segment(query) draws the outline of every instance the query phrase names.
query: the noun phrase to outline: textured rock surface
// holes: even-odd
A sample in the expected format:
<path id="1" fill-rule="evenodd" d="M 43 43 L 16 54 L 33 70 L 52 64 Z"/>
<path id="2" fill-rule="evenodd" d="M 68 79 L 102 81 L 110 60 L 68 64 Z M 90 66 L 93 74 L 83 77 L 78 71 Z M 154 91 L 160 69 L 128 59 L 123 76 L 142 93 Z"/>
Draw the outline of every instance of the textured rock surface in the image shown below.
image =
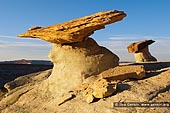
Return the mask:
<path id="1" fill-rule="evenodd" d="M 66 22 L 59 24 L 54 25 L 45 27 L 39 27 L 34 26 L 25 33 L 24 34 L 20 34 L 19 37 L 26 37 L 39 38 L 48 42 L 61 44 L 66 43 L 81 42 L 86 38 L 94 33 L 94 31 L 101 29 L 105 27 L 105 25 L 110 24 L 123 19 L 126 15 L 124 12 L 120 11 L 112 10 L 113 11 L 101 12 L 97 13 L 89 16 L 87 16 Z"/>
<path id="2" fill-rule="evenodd" d="M 157 61 L 157 59 L 150 54 L 148 46 L 156 41 L 150 40 L 144 40 L 142 41 L 137 42 L 130 44 L 127 48 L 129 53 L 134 53 L 132 52 L 136 53 L 134 54 L 136 62 L 144 62 L 153 61 Z"/>
<path id="3" fill-rule="evenodd" d="M 68 44 L 65 45 L 55 44 L 52 49 L 49 55 L 49 57 L 54 64 L 53 70 L 51 75 L 48 80 L 49 84 L 49 90 L 55 94 L 57 94 L 57 92 L 61 93 L 65 91 L 73 90 L 76 86 L 80 85 L 83 81 L 85 79 L 90 76 L 99 74 L 100 73 L 110 68 L 112 68 L 118 65 L 119 63 L 119 58 L 114 54 L 107 49 L 98 45 L 92 38 L 88 38 L 87 40 L 80 43 L 75 43 L 67 45 Z"/>

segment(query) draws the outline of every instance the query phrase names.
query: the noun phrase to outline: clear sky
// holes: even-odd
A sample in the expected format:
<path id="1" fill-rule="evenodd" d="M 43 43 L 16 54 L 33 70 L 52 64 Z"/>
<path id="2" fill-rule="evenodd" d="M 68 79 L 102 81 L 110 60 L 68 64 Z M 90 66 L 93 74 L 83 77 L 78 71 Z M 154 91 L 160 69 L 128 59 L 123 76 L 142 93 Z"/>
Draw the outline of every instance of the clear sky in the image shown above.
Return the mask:
<path id="1" fill-rule="evenodd" d="M 146 39 L 152 39 L 157 41 L 150 46 L 150 53 L 154 56 L 159 60 L 170 60 L 170 53 L 169 49 L 170 39 L 170 0 L 0 0 L 0 60 L 5 60 L 28 59 L 39 59 L 48 60 L 48 54 L 52 46 L 50 43 L 45 42 L 38 39 L 22 39 L 17 37 L 17 35 L 23 33 L 32 26 L 47 26 L 63 22 L 77 18 L 103 11 L 114 10 L 118 10 L 123 11 L 128 15 L 123 20 L 106 26 L 106 28 L 101 30 L 96 31 L 92 36 L 99 44 L 106 47 L 119 56 L 121 61 L 134 61 L 133 54 L 129 54 L 126 48 L 130 43 Z"/>

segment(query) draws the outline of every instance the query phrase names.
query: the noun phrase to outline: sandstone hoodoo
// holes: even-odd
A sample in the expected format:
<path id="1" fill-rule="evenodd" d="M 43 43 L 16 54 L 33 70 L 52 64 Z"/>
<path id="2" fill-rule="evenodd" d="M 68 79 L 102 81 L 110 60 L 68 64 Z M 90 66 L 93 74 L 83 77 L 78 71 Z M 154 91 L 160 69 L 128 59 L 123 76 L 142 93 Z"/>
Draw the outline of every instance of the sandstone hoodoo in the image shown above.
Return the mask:
<path id="1" fill-rule="evenodd" d="M 108 24 L 114 23 L 114 22 L 122 20 L 126 15 L 124 12 L 120 11 L 112 10 L 113 11 L 101 12 L 88 16 L 69 21 L 64 23 L 52 25 L 51 26 L 43 27 L 34 26 L 25 33 L 18 36 L 21 37 L 27 37 L 38 38 L 54 44 L 54 45 L 49 55 L 50 60 L 52 61 L 54 65 L 52 73 L 46 82 L 48 82 L 48 88 L 52 95 L 59 95 L 68 91 L 72 90 L 83 82 L 87 78 L 91 76 L 96 75 L 110 68 L 115 67 L 119 65 L 119 60 L 118 56 L 114 54 L 106 48 L 98 45 L 95 40 L 89 37 L 92 34 L 97 30 L 102 29 Z"/>
<path id="2" fill-rule="evenodd" d="M 157 61 L 157 59 L 151 55 L 151 53 L 149 51 L 149 47 L 148 46 L 156 41 L 150 40 L 142 40 L 144 41 L 135 42 L 131 44 L 127 47 L 129 53 L 134 53 L 134 55 L 136 62 L 144 62 L 153 61 Z"/>

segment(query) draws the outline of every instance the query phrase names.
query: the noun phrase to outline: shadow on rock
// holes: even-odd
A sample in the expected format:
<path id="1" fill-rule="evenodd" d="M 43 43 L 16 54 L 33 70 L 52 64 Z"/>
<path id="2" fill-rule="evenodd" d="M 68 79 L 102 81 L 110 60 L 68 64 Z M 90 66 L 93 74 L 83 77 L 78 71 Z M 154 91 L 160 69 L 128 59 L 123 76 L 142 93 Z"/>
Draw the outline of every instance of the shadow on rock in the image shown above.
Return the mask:
<path id="1" fill-rule="evenodd" d="M 13 80 L 17 78 L 18 77 L 29 74 L 37 72 L 42 71 L 49 69 L 50 69 L 54 66 L 50 65 L 37 65 L 21 64 L 1 64 L 0 67 L 0 89 L 4 89 L 4 84 Z"/>
<path id="2" fill-rule="evenodd" d="M 138 63 L 128 64 L 131 65 L 143 65 L 146 71 L 152 71 L 157 70 L 161 70 L 161 69 L 170 67 L 170 62 L 148 62 L 144 63 Z"/>
<path id="3" fill-rule="evenodd" d="M 162 70 L 158 72 L 147 72 L 145 77 L 142 79 L 145 79 L 156 76 L 162 73 L 163 72 L 168 71 L 166 70 Z"/>
<path id="4" fill-rule="evenodd" d="M 117 87 L 117 93 L 120 93 L 124 91 L 124 90 L 128 90 L 132 87 L 130 85 L 126 84 L 118 84 Z"/>

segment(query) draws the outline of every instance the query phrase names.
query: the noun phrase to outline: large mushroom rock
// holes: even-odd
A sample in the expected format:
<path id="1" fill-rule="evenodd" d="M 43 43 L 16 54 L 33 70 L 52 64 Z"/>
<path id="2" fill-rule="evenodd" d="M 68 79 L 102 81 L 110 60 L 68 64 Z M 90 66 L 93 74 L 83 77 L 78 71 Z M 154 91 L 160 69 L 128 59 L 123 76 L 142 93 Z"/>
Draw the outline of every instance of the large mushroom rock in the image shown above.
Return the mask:
<path id="1" fill-rule="evenodd" d="M 144 40 L 142 41 L 137 42 L 130 44 L 127 48 L 129 53 L 136 53 L 134 55 L 136 62 L 144 62 L 153 61 L 157 61 L 157 59 L 151 55 L 151 52 L 150 54 L 148 46 L 156 41 L 150 40 Z"/>
<path id="2" fill-rule="evenodd" d="M 101 12 L 97 13 L 89 16 L 87 16 L 73 20 L 59 24 L 51 25 L 53 26 L 41 27 L 35 26 L 29 29 L 26 33 L 18 35 L 20 36 L 18 37 L 26 37 L 39 38 L 48 42 L 60 44 L 66 43 L 81 42 L 86 38 L 94 33 L 94 31 L 101 29 L 105 27 L 105 25 L 110 24 L 123 19 L 126 15 L 124 12 L 120 11 L 112 10 L 113 11 Z"/>
<path id="3" fill-rule="evenodd" d="M 104 28 L 106 25 L 123 19 L 127 15 L 121 11 L 111 10 L 113 11 L 102 12 L 96 13 L 96 14 L 73 20 L 63 23 L 50 26 L 44 27 L 43 28 L 34 26 L 25 33 L 18 36 L 21 37 L 26 37 L 39 38 L 46 41 L 54 44 L 54 45 L 49 55 L 50 60 L 53 62 L 54 66 L 51 74 L 42 87 L 47 87 L 48 91 L 54 96 L 59 95 L 72 90 L 82 83 L 83 83 L 83 80 L 91 76 L 96 75 L 110 68 L 115 67 L 119 65 L 119 57 L 107 49 L 98 45 L 93 39 L 88 37 L 89 36 L 94 33 L 94 31 Z"/>

